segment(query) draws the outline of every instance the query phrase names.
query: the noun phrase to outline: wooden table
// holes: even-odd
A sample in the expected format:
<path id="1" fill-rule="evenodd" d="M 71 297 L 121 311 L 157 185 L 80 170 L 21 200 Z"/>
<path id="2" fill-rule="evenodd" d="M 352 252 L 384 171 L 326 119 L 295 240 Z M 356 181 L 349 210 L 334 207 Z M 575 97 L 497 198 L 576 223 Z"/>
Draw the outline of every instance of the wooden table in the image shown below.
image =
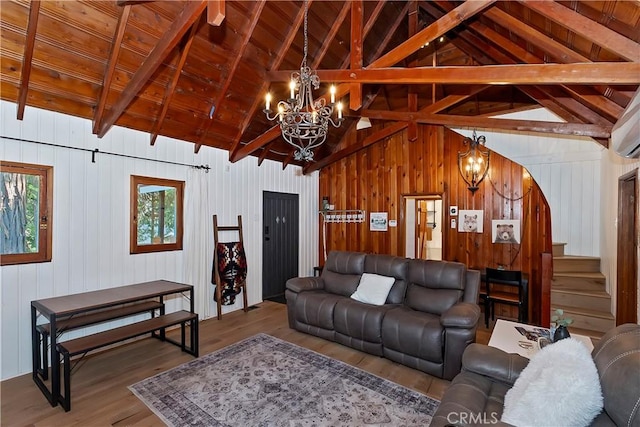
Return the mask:
<path id="1" fill-rule="evenodd" d="M 33 380 L 47 398 L 50 404 L 54 406 L 61 402 L 60 381 L 60 354 L 58 349 L 57 340 L 63 331 L 59 329 L 57 325 L 84 316 L 88 318 L 97 314 L 102 314 L 100 322 L 123 317 L 120 308 L 127 305 L 147 300 L 157 300 L 160 304 L 161 315 L 165 314 L 163 300 L 165 296 L 189 291 L 190 312 L 194 314 L 194 293 L 193 286 L 164 280 L 153 281 L 125 286 L 32 301 L 31 308 Z M 46 384 L 48 367 L 40 368 L 40 341 L 42 325 L 37 324 L 40 315 L 47 319 L 49 323 L 48 328 L 50 339 L 51 381 L 49 390 Z M 97 323 L 87 321 L 84 326 Z M 161 338 L 164 339 L 164 330 L 161 330 Z M 109 312 L 114 313 L 113 317 L 109 317 Z M 46 354 L 42 357 L 46 360 Z"/>

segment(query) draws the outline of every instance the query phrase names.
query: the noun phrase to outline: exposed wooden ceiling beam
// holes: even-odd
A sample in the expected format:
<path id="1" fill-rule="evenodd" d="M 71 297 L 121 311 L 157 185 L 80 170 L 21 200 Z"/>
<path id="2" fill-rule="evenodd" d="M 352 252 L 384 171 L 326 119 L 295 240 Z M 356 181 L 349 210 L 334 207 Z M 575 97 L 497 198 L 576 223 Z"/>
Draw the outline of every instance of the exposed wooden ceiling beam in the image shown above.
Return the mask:
<path id="1" fill-rule="evenodd" d="M 238 161 L 246 157 L 255 151 L 267 145 L 274 139 L 281 135 L 280 127 L 277 125 L 272 127 L 267 131 L 248 143 L 240 147 L 234 155 L 230 156 L 230 161 L 233 163 Z"/>
<path id="2" fill-rule="evenodd" d="M 397 16 L 395 20 L 385 35 L 383 39 L 372 56 L 376 61 L 380 60 L 382 53 L 387 49 L 392 38 L 394 34 L 400 26 L 404 20 L 408 12 L 410 3 L 406 2 L 403 8 Z M 365 36 L 366 39 L 366 33 Z"/>
<path id="3" fill-rule="evenodd" d="M 121 10 L 114 38 L 111 44 L 111 50 L 105 72 L 98 102 L 95 109 L 93 120 L 92 133 L 97 134 L 102 122 L 107 100 L 121 47 L 131 8 L 131 4 L 125 4 Z"/>
<path id="4" fill-rule="evenodd" d="M 418 0 L 409 0 L 408 25 L 408 39 L 416 35 L 418 31 L 418 10 L 419 12 Z M 418 97 L 417 88 L 413 85 L 408 86 L 407 101 L 407 105 L 408 111 L 413 112 L 418 110 L 419 95 Z M 407 133 L 409 142 L 415 142 L 418 138 L 418 127 L 416 122 L 412 121 L 409 124 Z M 417 60 L 415 55 L 411 55 L 407 64 L 407 68 L 415 68 L 417 65 Z M 432 92 L 435 97 L 435 84 L 432 88 Z M 435 62 L 437 56 L 434 52 L 433 57 L 433 61 Z"/>
<path id="5" fill-rule="evenodd" d="M 174 74 L 170 83 L 166 88 L 162 103 L 162 110 L 153 127 L 150 139 L 150 144 L 154 145 L 158 135 L 159 130 L 162 129 L 163 124 L 176 87 L 193 41 L 198 27 L 198 22 L 196 21 L 192 26 L 184 46 L 178 63 L 174 72 Z"/>
<path id="6" fill-rule="evenodd" d="M 618 33 L 556 2 L 544 1 L 519 1 L 527 7 L 535 11 L 555 22 L 584 37 L 591 42 L 604 48 L 632 62 L 640 62 L 640 49 L 637 43 Z"/>
<path id="7" fill-rule="evenodd" d="M 233 61 L 229 70 L 222 88 L 216 101 L 214 101 L 214 106 L 213 111 L 205 125 L 204 130 L 201 135 L 199 144 L 202 145 L 207 136 L 208 132 L 215 120 L 217 115 L 220 110 L 220 106 L 224 101 L 226 99 L 227 93 L 236 74 L 236 72 L 241 61 L 248 46 L 265 4 L 267 0 L 259 0 L 253 10 L 252 15 L 249 20 L 249 25 L 241 41 L 239 48 L 233 50 Z"/>
<path id="8" fill-rule="evenodd" d="M 32 65 L 33 53 L 35 45 L 36 31 L 40 8 L 40 0 L 33 0 L 30 6 L 29 19 L 26 32 L 24 54 L 23 56 L 19 91 L 17 109 L 17 119 L 22 120 L 23 119 L 30 79 Z"/>
<path id="9" fill-rule="evenodd" d="M 449 126 L 465 126 L 479 128 L 485 128 L 548 133 L 604 138 L 610 137 L 612 126 L 604 126 L 591 124 L 565 123 L 539 121 L 500 119 L 471 116 L 447 115 L 399 112 L 377 110 L 364 110 L 362 114 L 374 119 L 402 121 L 409 121 L 414 120 L 419 123 Z"/>
<path id="10" fill-rule="evenodd" d="M 491 86 L 481 85 L 475 86 L 466 86 L 467 90 L 465 93 L 449 95 L 435 102 L 420 110 L 420 112 L 425 113 L 434 114 L 439 112 L 456 104 L 477 94 Z"/>
<path id="11" fill-rule="evenodd" d="M 216 26 L 220 26 L 225 18 L 225 0 L 208 0 L 207 13 L 207 22 L 211 25 Z"/>
<path id="12" fill-rule="evenodd" d="M 555 41 L 543 33 L 528 25 L 498 8 L 493 8 L 484 12 L 483 17 L 488 19 L 494 22 L 544 51 L 555 61 L 562 63 L 583 62 L 587 62 L 590 60 L 577 52 Z"/>
<path id="13" fill-rule="evenodd" d="M 615 123 L 623 113 L 624 109 L 617 104 L 611 101 L 600 93 L 596 91 L 590 86 L 570 85 L 566 85 L 562 87 L 574 97 L 578 99 L 592 110 L 599 111 L 601 115 L 605 115 L 609 117 L 611 122 Z"/>
<path id="14" fill-rule="evenodd" d="M 312 69 L 316 69 L 329 50 L 344 21 L 349 14 L 351 10 L 351 6 L 349 2 L 344 2 L 342 7 L 338 15 L 335 19 L 327 35 L 324 39 L 322 44 L 319 50 L 315 56 L 314 54 L 314 60 L 311 66 Z M 344 66 L 340 68 L 345 68 Z"/>
<path id="15" fill-rule="evenodd" d="M 348 146 L 332 154 L 317 161 L 306 164 L 303 168 L 303 174 L 307 174 L 320 169 L 340 160 L 388 137 L 404 129 L 409 125 L 405 122 L 400 122 L 388 126 L 370 135 L 362 141 Z"/>
<path id="16" fill-rule="evenodd" d="M 361 69 L 363 65 L 363 5 L 362 0 L 355 0 L 351 2 L 351 32 L 350 55 L 350 69 Z M 352 83 L 350 91 L 349 108 L 354 111 L 360 109 L 362 106 L 362 85 L 357 83 Z"/>
<path id="17" fill-rule="evenodd" d="M 594 113 L 588 113 L 583 105 L 593 106 L 611 117 L 617 117 L 622 111 L 621 107 L 607 98 L 591 90 L 585 95 L 586 86 L 575 86 L 558 85 L 575 97 L 582 105 L 576 103 L 569 103 L 568 98 L 559 98 L 554 100 L 555 109 L 549 108 L 561 117 L 565 115 L 558 111 L 558 107 L 564 110 L 572 111 L 583 117 L 591 117 L 588 122 L 597 124 L 608 121 Z M 532 36 L 553 52 L 562 52 L 558 56 L 565 60 L 561 62 L 590 62 L 587 58 L 580 55 L 540 33 L 532 34 L 532 29 L 521 22 L 501 12 L 493 13 L 496 24 L 512 29 L 515 32 L 528 37 Z M 529 53 L 510 40 L 503 37 L 480 22 L 476 22 L 469 26 L 474 31 L 479 32 L 485 37 L 496 45 L 508 50 L 516 59 L 529 63 L 542 63 L 543 59 Z M 494 58 L 504 65 L 512 62 L 505 58 Z M 523 87 L 519 89 L 530 95 L 533 91 L 528 91 Z M 539 103 L 540 99 L 532 98 Z M 548 108 L 552 105 L 547 103 Z"/>
<path id="18" fill-rule="evenodd" d="M 207 5 L 207 0 L 187 1 L 184 8 L 172 23 L 163 36 L 158 42 L 141 66 L 136 72 L 112 107 L 101 126 L 97 136 L 102 138 L 111 127 L 115 123 L 148 80 L 161 64 L 166 57 L 179 42 L 186 32 L 200 16 Z"/>
<path id="19" fill-rule="evenodd" d="M 391 84 L 420 84 L 431 83 L 454 84 L 485 84 L 498 85 L 521 84 L 594 84 L 606 83 L 611 84 L 640 84 L 640 63 L 621 63 L 617 62 L 609 63 L 600 62 L 595 63 L 561 64 L 532 64 L 469 66 L 453 66 L 402 68 L 397 67 L 393 68 L 350 70 L 316 70 L 320 79 L 341 82 L 349 82 Z M 268 72 L 268 78 L 272 81 L 286 81 L 289 72 L 285 71 Z"/>
<path id="20" fill-rule="evenodd" d="M 382 68 L 392 66 L 406 58 L 418 50 L 426 43 L 434 40 L 457 26 L 462 22 L 488 7 L 496 1 L 494 0 L 477 0 L 464 3 L 418 33 L 370 64 L 369 68 Z"/>

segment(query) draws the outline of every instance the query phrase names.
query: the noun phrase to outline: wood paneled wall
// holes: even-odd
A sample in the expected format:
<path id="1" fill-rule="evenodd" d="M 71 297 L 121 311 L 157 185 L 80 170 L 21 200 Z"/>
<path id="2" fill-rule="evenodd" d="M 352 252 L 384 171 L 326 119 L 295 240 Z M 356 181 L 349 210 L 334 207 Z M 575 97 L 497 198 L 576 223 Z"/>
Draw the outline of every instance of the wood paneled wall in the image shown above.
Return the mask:
<path id="1" fill-rule="evenodd" d="M 406 129 L 321 170 L 319 197 L 327 197 L 336 209 L 362 209 L 367 211 L 367 219 L 364 223 L 326 224 L 326 250 L 351 250 L 405 256 L 404 196 L 439 195 L 443 198 L 443 259 L 462 262 L 473 268 L 496 267 L 523 271 L 529 275 L 530 287 L 530 321 L 544 323 L 548 305 L 542 298 L 543 292 L 540 270 L 541 253 L 551 252 L 551 217 L 547 201 L 535 181 L 523 167 L 492 151 L 489 174 L 474 194 L 469 191 L 458 170 L 458 151 L 466 151 L 462 136 L 443 127 L 418 125 L 418 139 L 413 142 L 408 141 Z M 462 233 L 450 227 L 449 206 L 457 206 L 459 210 L 472 209 L 484 211 L 484 233 Z M 512 219 L 521 221 L 521 244 L 492 244 L 491 219 Z M 389 220 L 397 220 L 397 227 L 389 227 L 387 232 L 369 231 L 368 217 L 371 212 L 387 212 Z"/>

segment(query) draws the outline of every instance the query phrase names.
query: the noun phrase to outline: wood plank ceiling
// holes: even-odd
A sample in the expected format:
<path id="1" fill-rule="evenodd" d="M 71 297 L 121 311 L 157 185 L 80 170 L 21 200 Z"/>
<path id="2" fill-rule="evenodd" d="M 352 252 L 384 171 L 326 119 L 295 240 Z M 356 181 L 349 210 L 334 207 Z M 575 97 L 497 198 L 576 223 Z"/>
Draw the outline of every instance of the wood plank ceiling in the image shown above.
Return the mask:
<path id="1" fill-rule="evenodd" d="M 196 152 L 204 145 L 228 150 L 234 162 L 249 155 L 302 166 L 306 172 L 317 169 L 405 127 L 414 132 L 416 122 L 479 128 L 485 127 L 589 136 L 607 147 L 611 130 L 640 85 L 640 1 L 416 1 L 369 0 L 339 1 L 309 0 L 309 65 L 317 70 L 323 84 L 315 96 L 328 93 L 328 84 L 338 84 L 338 95 L 349 108 L 346 120 L 316 152 L 315 162 L 304 164 L 293 160 L 293 151 L 263 114 L 264 96 L 269 90 L 277 101 L 287 96 L 289 73 L 299 69 L 303 51 L 303 3 L 299 1 L 198 0 L 188 1 L 74 1 L 4 0 L 0 2 L 0 96 L 17 104 L 17 115 L 20 120 L 27 105 L 92 119 L 94 133 L 103 137 L 114 124 L 147 132 L 153 145 L 160 134 L 192 143 Z M 543 106 L 567 122 L 559 123 L 493 119 L 489 116 Z M 375 126 L 348 139 L 351 145 L 340 141 L 361 116 L 370 117 Z"/>

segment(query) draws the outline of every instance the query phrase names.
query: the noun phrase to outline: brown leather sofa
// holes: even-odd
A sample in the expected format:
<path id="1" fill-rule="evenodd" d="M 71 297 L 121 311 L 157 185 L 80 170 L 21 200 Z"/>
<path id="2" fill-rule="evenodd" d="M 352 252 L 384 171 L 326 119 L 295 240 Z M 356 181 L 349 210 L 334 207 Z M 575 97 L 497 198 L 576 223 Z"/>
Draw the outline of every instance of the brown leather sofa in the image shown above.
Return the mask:
<path id="1" fill-rule="evenodd" d="M 431 422 L 430 427 L 484 425 L 510 425 L 499 421 L 503 413 L 505 396 L 529 361 L 524 357 L 480 344 L 472 344 L 464 351 L 462 372 L 455 377 L 443 397 L 440 405 Z M 610 330 L 597 342 L 591 354 L 597 369 L 603 397 L 604 407 L 602 411 L 592 422 L 591 426 L 640 426 L 640 324 L 624 324 Z"/>
<path id="2" fill-rule="evenodd" d="M 480 311 L 477 303 L 480 283 L 480 272 L 467 269 L 463 263 L 428 260 L 415 260 L 387 255 L 368 254 L 357 252 L 334 251 L 329 254 L 320 277 L 298 277 L 287 281 L 285 294 L 287 302 L 289 327 L 373 354 L 382 356 L 441 378 L 451 379 L 460 371 L 462 354 L 467 346 L 474 342 Z M 396 278 L 384 305 L 379 306 L 363 303 L 350 298 L 357 288 L 363 273 L 371 273 Z"/>

